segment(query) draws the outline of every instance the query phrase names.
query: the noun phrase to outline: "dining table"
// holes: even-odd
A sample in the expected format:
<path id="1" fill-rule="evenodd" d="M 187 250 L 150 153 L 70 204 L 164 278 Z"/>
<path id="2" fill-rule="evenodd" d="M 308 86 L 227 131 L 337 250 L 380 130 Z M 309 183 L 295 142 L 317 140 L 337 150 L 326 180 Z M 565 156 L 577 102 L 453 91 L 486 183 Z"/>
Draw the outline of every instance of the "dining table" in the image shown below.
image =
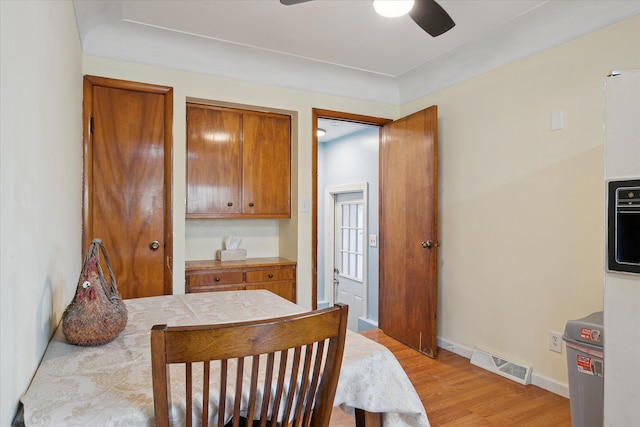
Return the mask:
<path id="1" fill-rule="evenodd" d="M 26 392 L 21 396 L 22 412 L 21 417 L 27 426 L 155 426 L 151 366 L 150 329 L 157 324 L 175 326 L 213 324 L 265 319 L 310 311 L 264 289 L 168 295 L 124 300 L 128 313 L 127 327 L 111 342 L 98 346 L 78 346 L 68 343 L 59 324 Z M 423 405 L 411 382 L 397 359 L 386 347 L 353 331 L 347 331 L 346 341 L 334 405 L 355 416 L 356 425 L 429 427 L 429 422 Z"/>

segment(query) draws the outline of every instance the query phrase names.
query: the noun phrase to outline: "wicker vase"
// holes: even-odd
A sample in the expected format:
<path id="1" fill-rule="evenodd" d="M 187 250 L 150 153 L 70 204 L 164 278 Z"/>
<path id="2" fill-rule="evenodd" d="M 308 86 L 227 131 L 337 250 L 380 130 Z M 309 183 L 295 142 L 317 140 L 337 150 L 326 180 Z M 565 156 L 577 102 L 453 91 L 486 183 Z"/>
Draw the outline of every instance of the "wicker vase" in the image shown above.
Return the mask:
<path id="1" fill-rule="evenodd" d="M 118 292 L 114 275 L 104 245 L 100 239 L 94 239 L 86 255 L 74 298 L 63 314 L 62 321 L 63 332 L 69 343 L 82 346 L 94 346 L 104 344 L 113 340 L 123 331 L 127 323 L 127 309 Z M 106 281 L 102 269 L 99 256 L 101 249 L 110 277 L 110 286 Z"/>

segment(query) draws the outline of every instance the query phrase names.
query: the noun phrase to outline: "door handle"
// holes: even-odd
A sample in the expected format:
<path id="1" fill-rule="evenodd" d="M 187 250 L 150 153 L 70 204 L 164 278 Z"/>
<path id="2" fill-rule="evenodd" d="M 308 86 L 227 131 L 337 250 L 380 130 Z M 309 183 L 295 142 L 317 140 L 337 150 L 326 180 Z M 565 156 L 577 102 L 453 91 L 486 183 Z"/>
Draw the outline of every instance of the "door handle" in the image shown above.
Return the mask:
<path id="1" fill-rule="evenodd" d="M 159 242 L 156 239 L 149 244 L 149 248 L 153 251 L 156 251 L 160 246 Z"/>
<path id="2" fill-rule="evenodd" d="M 430 249 L 433 247 L 439 247 L 439 242 L 437 241 L 433 242 L 430 240 L 425 241 L 421 242 L 421 246 L 424 248 Z"/>

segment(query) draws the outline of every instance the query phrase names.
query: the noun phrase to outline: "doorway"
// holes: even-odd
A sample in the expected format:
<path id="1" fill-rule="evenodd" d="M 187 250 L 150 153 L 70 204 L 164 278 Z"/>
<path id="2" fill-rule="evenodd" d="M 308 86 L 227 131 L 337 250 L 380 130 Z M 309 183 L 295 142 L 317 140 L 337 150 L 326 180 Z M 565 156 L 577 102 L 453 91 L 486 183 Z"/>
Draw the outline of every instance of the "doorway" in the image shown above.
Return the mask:
<path id="1" fill-rule="evenodd" d="M 367 258 L 376 261 L 366 263 L 366 269 L 363 273 L 364 277 L 369 283 L 369 293 L 361 291 L 362 309 L 350 309 L 351 328 L 355 330 L 376 327 L 376 323 L 371 325 L 359 321 L 358 317 L 377 319 L 378 305 L 378 294 L 377 279 L 378 275 L 377 248 L 369 246 L 369 234 L 377 234 L 379 162 L 379 126 L 390 120 L 333 111 L 313 109 L 315 127 L 328 127 L 335 123 L 359 126 L 358 133 L 348 137 L 343 135 L 332 141 L 325 141 L 317 136 L 314 128 L 312 174 L 313 187 L 312 220 L 312 295 L 314 308 L 331 304 L 337 300 L 333 286 L 334 274 L 332 265 L 335 261 L 333 244 L 325 245 L 325 240 L 333 239 L 334 229 L 334 220 L 327 221 L 326 217 L 330 216 L 335 217 L 335 196 L 340 193 L 365 190 L 367 202 L 371 207 L 368 211 L 368 218 L 373 218 L 374 222 L 368 221 L 375 231 L 363 231 L 363 244 Z M 347 277 L 335 277 L 342 285 Z M 365 168 L 371 170 L 366 175 L 358 174 Z M 318 126 L 319 122 L 328 126 Z M 334 129 L 327 133 L 333 133 Z"/>
<path id="2" fill-rule="evenodd" d="M 369 229 L 368 224 L 368 186 L 366 182 L 356 184 L 327 187 L 325 193 L 325 207 L 324 272 L 324 295 L 328 304 L 343 303 L 349 305 L 348 330 L 359 331 L 359 318 L 367 319 L 368 259 L 368 246 L 367 235 Z"/>
<path id="3" fill-rule="evenodd" d="M 438 215 L 438 121 L 437 106 L 432 106 L 395 121 L 324 110 L 313 109 L 313 123 L 317 127 L 319 117 L 373 124 L 381 127 L 378 141 L 380 148 L 380 187 L 379 200 L 380 235 L 378 240 L 380 265 L 379 270 L 379 299 L 376 294 L 379 312 L 379 326 L 383 332 L 431 357 L 435 357 L 437 353 L 437 267 L 439 242 L 437 233 Z M 312 303 L 316 309 L 318 300 L 318 278 L 323 272 L 318 270 L 318 136 L 314 127 L 312 170 L 313 207 L 312 218 Z"/>

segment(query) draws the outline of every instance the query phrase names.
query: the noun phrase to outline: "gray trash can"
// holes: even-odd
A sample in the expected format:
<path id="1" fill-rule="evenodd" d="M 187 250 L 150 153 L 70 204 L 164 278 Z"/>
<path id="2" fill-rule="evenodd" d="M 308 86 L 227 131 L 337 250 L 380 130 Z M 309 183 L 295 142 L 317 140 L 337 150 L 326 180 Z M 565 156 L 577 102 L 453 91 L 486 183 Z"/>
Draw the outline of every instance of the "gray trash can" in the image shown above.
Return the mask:
<path id="1" fill-rule="evenodd" d="M 604 347 L 603 312 L 599 311 L 580 319 L 571 320 L 566 323 L 565 332 L 563 337 L 567 350 L 568 374 L 572 427 L 603 427 L 604 373 Z"/>

